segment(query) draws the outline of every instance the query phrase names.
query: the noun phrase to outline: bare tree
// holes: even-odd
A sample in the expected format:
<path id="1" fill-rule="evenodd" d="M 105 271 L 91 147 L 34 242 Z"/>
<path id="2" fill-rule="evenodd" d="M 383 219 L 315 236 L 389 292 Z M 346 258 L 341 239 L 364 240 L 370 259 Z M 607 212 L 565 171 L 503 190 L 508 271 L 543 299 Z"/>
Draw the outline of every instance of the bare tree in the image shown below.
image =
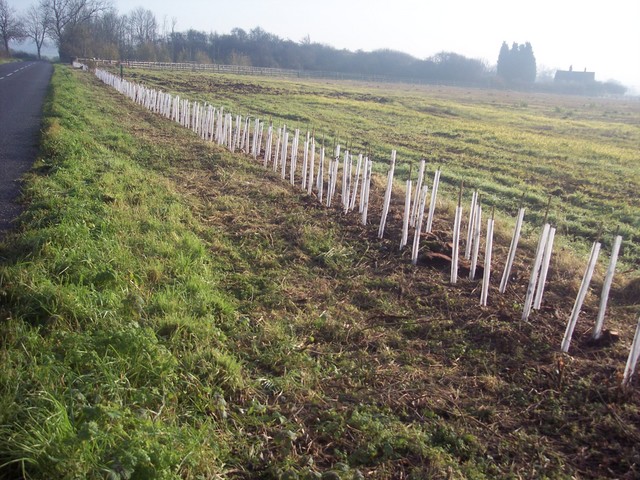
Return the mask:
<path id="1" fill-rule="evenodd" d="M 5 52 L 9 56 L 9 42 L 12 40 L 19 40 L 24 38 L 23 26 L 14 9 L 7 4 L 6 0 L 0 0 L 0 36 L 3 42 Z"/>
<path id="2" fill-rule="evenodd" d="M 126 42 L 126 31 L 128 27 L 125 16 L 120 16 L 115 9 L 111 9 L 104 12 L 98 17 L 91 21 L 92 55 L 102 58 L 118 59 L 124 49 Z"/>
<path id="3" fill-rule="evenodd" d="M 157 36 L 158 26 L 155 16 L 151 10 L 140 7 L 131 12 L 129 15 L 130 26 L 132 33 L 133 40 L 138 46 L 146 43 L 154 42 Z"/>
<path id="4" fill-rule="evenodd" d="M 33 40 L 36 46 L 38 59 L 41 59 L 41 49 L 49 32 L 51 23 L 46 9 L 41 5 L 30 7 L 23 18 L 24 32 L 25 37 Z"/>
<path id="5" fill-rule="evenodd" d="M 59 49 L 62 50 L 65 31 L 69 30 L 72 31 L 82 24 L 88 21 L 100 13 L 111 7 L 111 0 L 41 0 L 41 7 L 45 9 L 51 21 L 51 27 L 49 35 L 56 43 Z M 60 51 L 62 58 L 64 52 Z"/>

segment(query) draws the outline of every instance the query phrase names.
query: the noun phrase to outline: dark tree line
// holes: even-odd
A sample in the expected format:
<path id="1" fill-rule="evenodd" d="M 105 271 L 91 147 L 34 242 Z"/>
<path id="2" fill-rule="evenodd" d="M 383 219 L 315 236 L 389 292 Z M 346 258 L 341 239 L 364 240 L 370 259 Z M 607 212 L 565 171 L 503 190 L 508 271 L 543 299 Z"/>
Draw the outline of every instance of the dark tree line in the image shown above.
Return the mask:
<path id="1" fill-rule="evenodd" d="M 281 38 L 258 27 L 248 31 L 237 28 L 226 34 L 210 33 L 194 30 L 176 31 L 176 19 L 159 21 L 151 10 L 138 8 L 124 15 L 118 13 L 109 0 L 43 0 L 20 15 L 8 5 L 7 0 L 0 0 L 0 36 L 5 53 L 9 54 L 9 41 L 29 39 L 35 43 L 39 58 L 42 46 L 48 39 L 58 48 L 60 60 L 68 61 L 75 57 L 170 62 L 215 63 L 364 75 L 377 75 L 415 81 L 488 85 L 531 86 L 536 80 L 536 62 L 531 43 L 507 45 L 504 41 L 499 53 L 496 72 L 480 61 L 451 52 L 442 52 L 425 59 L 419 59 L 405 53 L 386 49 L 369 52 L 339 49 L 323 44 L 311 42 L 308 36 L 298 42 Z M 601 84 L 604 93 L 619 93 L 619 88 L 614 91 Z"/>
<path id="2" fill-rule="evenodd" d="M 54 43 L 63 62 L 75 57 L 174 62 L 217 63 L 316 71 L 327 71 L 351 74 L 380 75 L 428 81 L 475 83 L 486 81 L 489 71 L 483 62 L 450 52 L 443 52 L 423 60 L 404 53 L 385 49 L 372 52 L 340 50 L 327 45 L 311 42 L 308 37 L 299 42 L 281 38 L 258 27 L 248 31 L 237 28 L 226 34 L 208 33 L 191 29 L 181 32 L 175 30 L 176 20 L 159 22 L 151 10 L 138 8 L 123 16 L 115 10 L 109 0 L 41 0 L 39 4 L 20 16 L 6 4 L 6 0 L 0 0 L 0 29 L 7 54 L 9 41 L 29 38 L 35 42 L 40 57 L 40 50 L 46 39 Z M 10 20 L 3 29 L 2 18 Z"/>

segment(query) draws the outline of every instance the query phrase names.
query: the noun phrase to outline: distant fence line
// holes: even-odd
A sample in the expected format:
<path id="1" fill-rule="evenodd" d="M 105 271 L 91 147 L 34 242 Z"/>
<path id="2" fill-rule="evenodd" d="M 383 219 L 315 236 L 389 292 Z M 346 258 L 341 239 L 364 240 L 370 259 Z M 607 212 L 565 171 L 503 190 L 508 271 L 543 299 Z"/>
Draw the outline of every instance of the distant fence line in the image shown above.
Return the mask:
<path id="1" fill-rule="evenodd" d="M 469 87 L 474 86 L 478 87 L 487 86 L 476 83 L 454 82 L 440 82 L 432 80 L 409 77 L 397 77 L 386 75 L 363 74 L 340 72 L 284 69 L 278 68 L 235 65 L 213 64 L 206 64 L 191 62 L 177 63 L 163 62 L 122 61 L 98 59 L 77 59 L 78 62 L 112 66 L 122 65 L 128 68 L 137 68 L 151 70 L 186 71 L 198 72 L 198 71 L 227 74 L 296 78 L 307 78 L 364 81 L 368 82 L 391 83 L 426 84 Z"/>

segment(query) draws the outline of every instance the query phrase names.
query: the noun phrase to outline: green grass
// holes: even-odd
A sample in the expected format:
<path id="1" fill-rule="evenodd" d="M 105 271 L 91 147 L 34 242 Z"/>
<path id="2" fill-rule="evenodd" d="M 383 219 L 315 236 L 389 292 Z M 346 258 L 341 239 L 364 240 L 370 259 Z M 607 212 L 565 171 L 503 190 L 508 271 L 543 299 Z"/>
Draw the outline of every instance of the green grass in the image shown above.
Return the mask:
<path id="1" fill-rule="evenodd" d="M 36 165 L 24 193 L 30 207 L 22 217 L 22 232 L 3 246 L 2 279 L 5 309 L 10 312 L 3 326 L 3 351 L 20 346 L 4 359 L 1 379 L 3 444 L 0 457 L 6 471 L 38 472 L 36 476 L 103 478 L 106 474 L 129 478 L 134 470 L 140 478 L 172 476 L 180 464 L 184 470 L 206 460 L 211 472 L 224 472 L 224 462 L 217 460 L 225 448 L 213 441 L 220 428 L 215 420 L 204 416 L 194 421 L 176 392 L 189 388 L 197 389 L 205 380 L 210 392 L 228 393 L 243 388 L 241 363 L 220 344 L 216 350 L 213 340 L 224 336 L 221 328 L 235 319 L 234 302 L 214 288 L 220 279 L 212 274 L 213 262 L 198 234 L 198 226 L 184 203 L 163 177 L 139 166 L 112 148 L 115 133 L 131 148 L 139 148 L 125 131 L 109 132 L 114 106 L 106 117 L 64 69 L 57 69 L 46 111 L 42 158 Z M 204 343 L 211 343 L 205 353 L 193 348 L 181 355 L 184 345 L 172 337 L 197 322 L 196 336 Z M 156 332 L 162 328 L 171 333 L 163 342 Z M 198 378 L 194 362 L 202 372 Z"/>
<path id="2" fill-rule="evenodd" d="M 569 357 L 557 353 L 575 288 L 570 251 L 554 262 L 553 285 L 543 311 L 536 313 L 531 324 L 518 325 L 523 285 L 501 298 L 493 291 L 488 309 L 478 309 L 477 281 L 447 286 L 447 272 L 424 264 L 413 267 L 394 241 L 377 241 L 375 224 L 364 227 L 293 189 L 258 164 L 200 141 L 195 135 L 141 109 L 86 74 L 57 65 L 47 105 L 40 158 L 25 183 L 25 211 L 16 230 L 0 245 L 0 478 L 289 478 L 479 478 L 552 478 L 633 476 L 637 471 L 639 402 L 635 393 L 618 387 L 638 307 L 614 297 L 608 327 L 620 330 L 621 342 L 594 348 L 585 344 L 597 299 L 589 296 Z M 448 232 L 449 220 L 443 213 L 436 220 L 436 231 Z M 390 222 L 390 237 L 397 238 L 396 218 Z M 525 267 L 518 263 L 516 273 L 524 279 Z M 446 242 L 445 233 L 431 244 Z"/>
<path id="3" fill-rule="evenodd" d="M 284 80 L 259 77 L 227 76 L 186 72 L 158 72 L 133 69 L 127 72 L 127 78 L 194 100 L 205 101 L 237 114 L 251 114 L 290 128 L 315 129 L 317 138 L 324 137 L 330 146 L 337 140 L 344 146 L 349 143 L 355 151 L 371 150 L 379 172 L 385 171 L 392 149 L 397 149 L 399 165 L 396 177 L 404 181 L 411 163 L 414 167 L 414 179 L 419 158 L 427 158 L 429 175 L 438 166 L 442 166 L 443 189 L 452 199 L 461 180 L 465 181 L 468 199 L 472 189 L 479 189 L 484 203 L 508 215 L 514 215 L 524 195 L 528 223 L 542 224 L 549 196 L 552 200 L 550 218 L 566 238 L 590 245 L 601 229 L 607 247 L 618 227 L 625 240 L 622 257 L 637 266 L 640 256 L 638 244 L 633 239 L 640 235 L 638 190 L 640 186 L 637 146 L 640 142 L 640 108 L 635 100 L 620 100 L 444 87 L 381 85 L 341 82 Z"/>

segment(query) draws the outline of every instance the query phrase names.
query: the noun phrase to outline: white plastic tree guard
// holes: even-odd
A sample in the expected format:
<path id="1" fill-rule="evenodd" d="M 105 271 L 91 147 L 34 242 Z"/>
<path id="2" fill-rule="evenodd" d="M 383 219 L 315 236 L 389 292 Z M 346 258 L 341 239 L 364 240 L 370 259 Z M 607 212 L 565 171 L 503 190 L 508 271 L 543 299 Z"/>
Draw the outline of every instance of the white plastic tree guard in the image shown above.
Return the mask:
<path id="1" fill-rule="evenodd" d="M 535 259 L 530 278 L 526 294 L 524 307 L 523 308 L 522 321 L 527 321 L 532 309 L 536 285 L 538 280 L 544 252 L 550 228 L 550 224 L 546 223 L 543 228 L 537 247 Z"/>
<path id="2" fill-rule="evenodd" d="M 383 237 L 390 205 L 392 190 L 394 174 L 396 158 L 396 150 L 392 150 L 390 167 L 388 171 L 387 180 L 387 184 L 385 192 L 382 214 L 378 232 L 378 238 L 382 239 Z"/>
<path id="3" fill-rule="evenodd" d="M 268 128 L 266 142 L 263 167 L 266 168 L 268 167 L 268 164 L 271 160 L 272 151 L 273 131 L 273 126 L 271 123 Z"/>
<path id="4" fill-rule="evenodd" d="M 471 258 L 471 262 L 469 276 L 469 280 L 475 280 L 475 276 L 476 272 L 479 253 L 481 233 L 482 219 L 482 206 L 478 201 L 475 206 L 474 224 L 473 241 L 472 239 L 473 246 L 473 250 Z"/>
<path id="5" fill-rule="evenodd" d="M 283 127 L 284 132 L 283 136 L 281 156 L 280 155 L 281 171 L 281 179 L 284 180 L 286 179 L 286 175 L 287 159 L 288 153 L 289 133 L 286 129 L 287 126 Z"/>
<path id="6" fill-rule="evenodd" d="M 640 317 L 639 317 L 637 326 L 632 344 L 625 368 L 623 376 L 622 385 L 625 386 L 629 384 L 634 373 L 637 365 L 638 359 L 640 356 Z"/>
<path id="7" fill-rule="evenodd" d="M 590 282 L 593 274 L 600 250 L 601 246 L 600 242 L 594 242 L 591 252 L 590 258 L 577 296 L 571 314 L 564 336 L 561 346 L 561 351 L 567 353 L 569 349 L 572 337 L 582 305 L 587 294 Z"/>
<path id="8" fill-rule="evenodd" d="M 617 262 L 622 240 L 621 236 L 617 235 L 614 241 L 608 269 L 604 281 L 596 324 L 593 333 L 593 339 L 597 340 L 601 337 L 610 290 L 615 272 Z"/>
<path id="9" fill-rule="evenodd" d="M 367 157 L 365 167 L 365 178 L 363 178 L 363 205 L 361 218 L 362 226 L 367 224 L 368 211 L 369 205 L 370 190 L 372 170 L 372 160 Z"/>
<path id="10" fill-rule="evenodd" d="M 310 132 L 307 131 L 306 140 L 305 138 L 303 149 L 303 160 L 301 176 L 301 189 L 306 190 L 309 159 L 310 136 Z"/>
<path id="11" fill-rule="evenodd" d="M 282 127 L 278 128 L 278 132 L 277 137 L 274 153 L 273 161 L 272 166 L 274 172 L 277 172 L 277 170 L 279 162 L 278 162 L 281 150 L 281 146 L 283 134 L 283 130 Z"/>
<path id="12" fill-rule="evenodd" d="M 435 211 L 439 185 L 441 171 L 438 168 L 434 174 L 434 180 L 431 193 L 431 197 L 426 227 L 426 232 L 431 233 Z"/>
<path id="13" fill-rule="evenodd" d="M 351 198 L 352 180 L 352 169 L 353 157 L 347 149 L 345 152 L 343 164 L 342 192 L 341 198 L 343 211 L 346 213 L 349 211 L 350 202 Z"/>
<path id="14" fill-rule="evenodd" d="M 405 202 L 403 220 L 403 225 L 400 246 L 401 251 L 406 245 L 408 241 L 408 233 L 411 210 L 412 183 L 410 178 L 406 181 L 405 194 Z"/>
<path id="15" fill-rule="evenodd" d="M 487 306 L 489 286 L 490 282 L 493 241 L 494 223 L 494 219 L 493 216 L 487 220 L 487 231 L 485 247 L 485 260 L 480 302 L 481 306 Z"/>
<path id="16" fill-rule="evenodd" d="M 463 210 L 461 204 L 456 207 L 454 222 L 453 233 L 453 245 L 452 249 L 450 282 L 453 284 L 457 284 L 458 274 L 458 266 L 459 244 L 460 227 Z"/>
<path id="17" fill-rule="evenodd" d="M 536 283 L 536 291 L 533 304 L 533 309 L 540 310 L 545 286 L 551 258 L 556 230 L 554 227 L 550 227 L 546 242 L 538 281 Z"/>
<path id="18" fill-rule="evenodd" d="M 325 148 L 323 144 L 320 153 L 320 157 L 318 171 L 316 182 L 316 189 L 318 193 L 318 200 L 321 205 L 323 201 L 324 179 L 324 174 L 325 152 Z"/>
<path id="19" fill-rule="evenodd" d="M 423 185 L 422 190 L 420 194 L 419 201 L 419 206 L 417 211 L 418 215 L 414 231 L 414 236 L 412 250 L 412 264 L 415 265 L 417 264 L 419 249 L 421 232 L 424 219 L 424 214 L 428 189 L 428 185 Z"/>
<path id="20" fill-rule="evenodd" d="M 350 203 L 349 210 L 353 210 L 355 207 L 356 200 L 359 187 L 361 172 L 362 167 L 363 155 L 359 154 L 356 168 L 354 184 L 351 198 Z M 362 193 L 360 195 L 362 198 Z"/>
<path id="21" fill-rule="evenodd" d="M 295 174 L 297 167 L 297 160 L 299 144 L 299 135 L 300 133 L 299 129 L 296 129 L 294 135 L 292 142 L 291 154 L 291 158 L 289 172 L 289 180 L 291 186 L 295 186 Z"/>
<path id="22" fill-rule="evenodd" d="M 525 212 L 525 208 L 520 208 L 518 214 L 508 254 L 499 289 L 500 293 L 504 294 L 506 290 L 515 258 L 516 252 L 520 237 Z"/>
<path id="23" fill-rule="evenodd" d="M 474 236 L 474 230 L 476 218 L 476 204 L 478 200 L 478 191 L 474 190 L 472 194 L 469 216 L 469 220 L 467 230 L 467 238 L 465 248 L 464 258 L 469 260 L 471 256 Z"/>
<path id="24" fill-rule="evenodd" d="M 309 161 L 309 172 L 307 182 L 307 192 L 310 196 L 312 194 L 314 174 L 315 163 L 316 149 L 315 139 L 313 136 L 311 139 L 311 149 Z"/>
<path id="25" fill-rule="evenodd" d="M 420 202 L 420 196 L 422 192 L 422 187 L 424 179 L 424 173 L 425 169 L 426 161 L 425 159 L 421 159 L 420 163 L 418 176 L 416 184 L 414 197 L 411 215 L 410 223 L 411 227 L 415 227 L 417 220 L 419 215 L 418 210 Z"/>

